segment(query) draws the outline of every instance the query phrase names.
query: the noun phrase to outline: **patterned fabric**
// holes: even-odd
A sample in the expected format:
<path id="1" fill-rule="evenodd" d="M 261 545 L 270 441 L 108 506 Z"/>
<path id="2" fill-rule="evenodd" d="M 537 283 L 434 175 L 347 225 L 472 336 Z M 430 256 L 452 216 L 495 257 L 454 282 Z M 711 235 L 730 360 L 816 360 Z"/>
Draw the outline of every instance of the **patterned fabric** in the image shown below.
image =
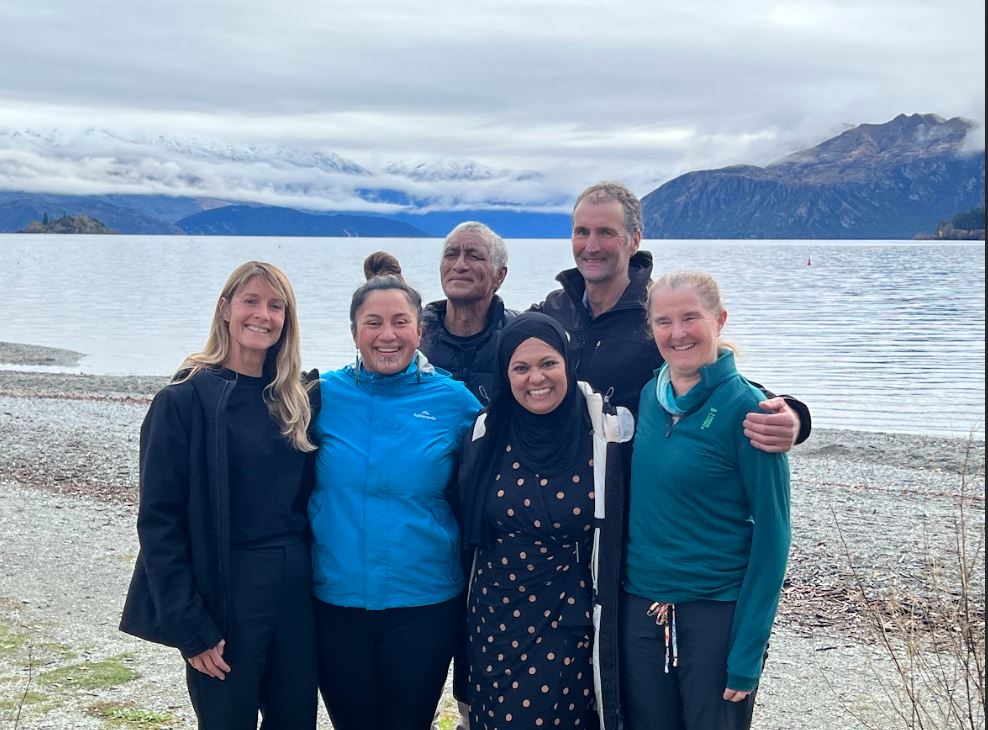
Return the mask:
<path id="1" fill-rule="evenodd" d="M 589 568 L 593 512 L 592 458 L 581 462 L 575 473 L 543 478 L 520 463 L 508 444 L 485 508 L 494 536 L 493 545 L 478 552 L 468 611 L 472 730 L 494 730 L 501 727 L 596 728 L 591 653 L 591 580 Z"/>

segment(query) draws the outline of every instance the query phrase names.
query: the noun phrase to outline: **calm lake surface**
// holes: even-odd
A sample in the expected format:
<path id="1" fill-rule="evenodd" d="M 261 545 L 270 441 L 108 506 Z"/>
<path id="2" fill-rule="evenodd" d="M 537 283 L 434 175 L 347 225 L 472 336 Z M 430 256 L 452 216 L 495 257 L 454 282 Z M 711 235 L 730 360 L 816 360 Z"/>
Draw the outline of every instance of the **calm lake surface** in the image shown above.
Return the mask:
<path id="1" fill-rule="evenodd" d="M 655 274 L 678 268 L 701 268 L 720 282 L 729 312 L 725 335 L 742 348 L 741 372 L 778 392 L 792 393 L 810 405 L 815 426 L 964 436 L 974 430 L 983 438 L 985 410 L 985 242 L 649 241 L 642 243 L 656 258 Z M 442 297 L 437 273 L 441 239 L 418 239 L 84 236 L 53 236 L 0 234 L 0 285 L 7 305 L 0 329 L 0 340 L 65 348 L 87 354 L 81 364 L 67 372 L 115 374 L 164 374 L 172 372 L 186 354 L 202 347 L 218 291 L 233 268 L 249 258 L 270 261 L 288 272 L 299 299 L 305 366 L 330 369 L 351 361 L 355 352 L 347 322 L 350 294 L 363 281 L 362 260 L 370 252 L 384 248 L 400 257 L 408 280 L 428 301 Z M 501 293 L 510 307 L 525 308 L 555 287 L 554 274 L 573 265 L 569 240 L 511 240 L 509 244 L 509 273 Z"/>

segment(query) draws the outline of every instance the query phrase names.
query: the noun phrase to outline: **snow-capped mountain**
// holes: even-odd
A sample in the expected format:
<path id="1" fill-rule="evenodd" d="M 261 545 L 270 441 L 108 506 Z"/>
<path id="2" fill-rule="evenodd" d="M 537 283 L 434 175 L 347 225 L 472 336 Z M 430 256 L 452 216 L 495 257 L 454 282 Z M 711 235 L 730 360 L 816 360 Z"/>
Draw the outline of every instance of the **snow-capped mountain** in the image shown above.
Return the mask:
<path id="1" fill-rule="evenodd" d="M 445 158 L 435 160 L 419 161 L 391 161 L 384 165 L 383 172 L 422 182 L 451 181 L 507 180 L 523 181 L 542 179 L 542 174 L 531 170 L 516 171 L 505 169 L 496 169 L 475 161 L 465 161 Z"/>

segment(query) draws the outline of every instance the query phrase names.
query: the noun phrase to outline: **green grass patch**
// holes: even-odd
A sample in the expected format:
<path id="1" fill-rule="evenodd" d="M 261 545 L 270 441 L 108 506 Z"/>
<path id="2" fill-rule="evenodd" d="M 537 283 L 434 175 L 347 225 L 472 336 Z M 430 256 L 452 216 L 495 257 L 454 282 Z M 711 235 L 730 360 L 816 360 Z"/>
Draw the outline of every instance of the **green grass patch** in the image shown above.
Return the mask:
<path id="1" fill-rule="evenodd" d="M 29 691 L 26 693 L 20 694 L 14 699 L 10 699 L 0 700 L 0 709 L 12 710 L 21 706 L 25 706 L 44 702 L 50 699 L 48 695 L 39 692 Z"/>
<path id="2" fill-rule="evenodd" d="M 27 634 L 16 632 L 8 626 L 0 624 L 0 656 L 7 656 L 15 653 L 23 647 L 27 639 Z"/>
<path id="3" fill-rule="evenodd" d="M 69 647 L 58 642 L 44 642 L 33 646 L 34 653 L 39 656 L 46 657 L 61 661 L 68 661 L 76 658 L 76 652 Z"/>
<path id="4" fill-rule="evenodd" d="M 168 713 L 144 709 L 137 706 L 132 703 L 116 702 L 101 702 L 89 707 L 87 711 L 90 715 L 107 720 L 113 726 L 155 728 L 171 725 L 175 722 L 175 718 Z"/>
<path id="5" fill-rule="evenodd" d="M 36 668 L 45 664 L 57 662 L 61 663 L 76 658 L 76 653 L 71 648 L 56 641 L 38 641 L 39 627 L 33 627 L 28 631 L 22 631 L 6 623 L 0 623 L 0 657 L 17 657 L 17 662 L 27 667 L 29 657 L 31 667 Z"/>
<path id="6" fill-rule="evenodd" d="M 122 664 L 118 657 L 96 662 L 84 662 L 44 672 L 39 675 L 37 680 L 40 685 L 68 689 L 80 689 L 89 690 L 106 688 L 120 685 L 138 678 L 138 672 Z"/>

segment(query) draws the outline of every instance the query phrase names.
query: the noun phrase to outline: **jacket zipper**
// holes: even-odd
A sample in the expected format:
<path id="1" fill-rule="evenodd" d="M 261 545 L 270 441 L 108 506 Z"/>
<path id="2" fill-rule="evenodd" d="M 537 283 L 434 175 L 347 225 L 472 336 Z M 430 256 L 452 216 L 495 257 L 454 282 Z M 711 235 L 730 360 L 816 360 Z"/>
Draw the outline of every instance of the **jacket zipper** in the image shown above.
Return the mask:
<path id="1" fill-rule="evenodd" d="M 681 419 L 681 416 L 673 416 L 672 414 L 668 414 L 669 424 L 665 434 L 665 438 L 669 438 L 673 430 Z"/>

